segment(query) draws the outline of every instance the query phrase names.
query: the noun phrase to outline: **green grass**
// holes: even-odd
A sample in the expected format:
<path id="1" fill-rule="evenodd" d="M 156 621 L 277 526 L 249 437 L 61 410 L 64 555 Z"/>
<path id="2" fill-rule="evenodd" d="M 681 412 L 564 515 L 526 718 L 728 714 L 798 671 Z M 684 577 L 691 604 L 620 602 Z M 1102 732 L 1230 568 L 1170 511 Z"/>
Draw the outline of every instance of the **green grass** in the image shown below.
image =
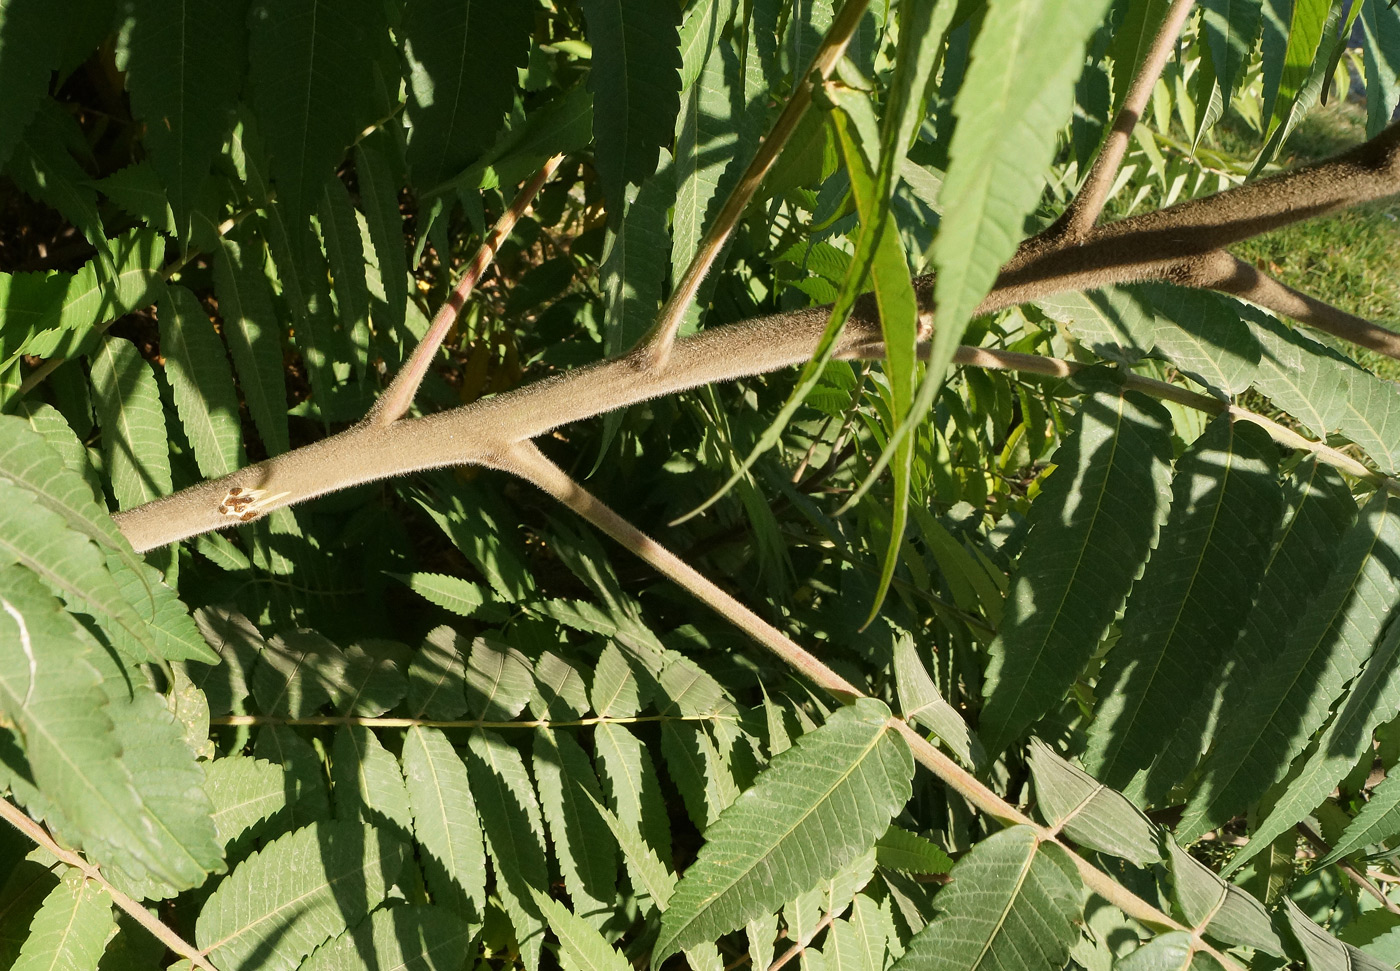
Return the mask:
<path id="1" fill-rule="evenodd" d="M 1393 329 L 1400 329 L 1400 197 L 1294 225 L 1232 247 L 1233 252 L 1286 283 L 1338 307 Z M 1331 155 L 1365 140 L 1364 112 L 1355 106 L 1335 101 L 1326 107 L 1316 109 L 1303 121 L 1285 146 L 1284 167 L 1291 167 Z M 1400 362 L 1371 352 L 1348 349 L 1353 357 L 1388 380 L 1400 380 Z"/>

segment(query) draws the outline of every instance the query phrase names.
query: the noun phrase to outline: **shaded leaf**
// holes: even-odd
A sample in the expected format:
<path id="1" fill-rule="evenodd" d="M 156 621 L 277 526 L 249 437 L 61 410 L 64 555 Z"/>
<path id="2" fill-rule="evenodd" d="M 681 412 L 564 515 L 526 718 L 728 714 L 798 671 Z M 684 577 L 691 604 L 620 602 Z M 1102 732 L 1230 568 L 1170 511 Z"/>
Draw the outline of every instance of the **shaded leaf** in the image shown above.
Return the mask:
<path id="1" fill-rule="evenodd" d="M 410 716 L 441 720 L 458 719 L 467 709 L 465 690 L 466 663 L 464 658 L 466 639 L 450 627 L 443 625 L 430 632 L 410 663 L 407 673 L 407 705 Z"/>
<path id="2" fill-rule="evenodd" d="M 169 438 L 153 369 L 128 340 L 109 336 L 93 355 L 91 369 L 95 408 L 103 433 L 103 452 L 114 495 L 120 509 L 129 509 L 169 494 L 172 490 L 169 456 Z"/>
<path id="3" fill-rule="evenodd" d="M 205 787 L 214 808 L 212 817 L 219 842 L 223 847 L 246 833 L 254 831 L 259 824 L 285 807 L 287 798 L 281 768 L 269 762 L 236 754 L 204 762 Z"/>
<path id="4" fill-rule="evenodd" d="M 192 446 L 201 472 L 208 478 L 218 478 L 247 464 L 243 452 L 237 398 L 225 349 L 201 305 L 190 291 L 180 286 L 169 286 L 160 306 L 161 350 L 165 360 L 165 372 L 171 386 L 181 425 Z"/>
<path id="5" fill-rule="evenodd" d="M 1035 783 L 1035 791 L 1041 814 L 1050 826 L 1060 828 L 1078 844 L 1097 851 L 1120 857 L 1140 866 L 1159 861 L 1161 857 L 1156 826 L 1122 794 L 1110 789 L 1058 755 L 1041 741 L 1032 739 L 1028 761 Z"/>
<path id="6" fill-rule="evenodd" d="M 88 881 L 78 869 L 69 869 L 46 898 L 30 924 L 28 937 L 12 967 L 12 971 L 55 971 L 61 969 L 76 971 L 96 968 L 109 935 L 115 930 L 111 899 L 95 881 Z"/>
<path id="7" fill-rule="evenodd" d="M 413 815 L 414 835 L 422 850 L 423 873 L 436 902 L 474 922 L 480 922 L 485 912 L 486 861 L 482 833 L 465 765 L 442 731 L 415 726 L 406 733 L 402 755 L 402 766 Z"/>
<path id="8" fill-rule="evenodd" d="M 441 907 L 396 905 L 378 909 L 357 926 L 322 945 L 299 967 L 302 971 L 456 971 L 461 967 L 463 954 L 468 952 L 476 931 L 473 926 Z"/>

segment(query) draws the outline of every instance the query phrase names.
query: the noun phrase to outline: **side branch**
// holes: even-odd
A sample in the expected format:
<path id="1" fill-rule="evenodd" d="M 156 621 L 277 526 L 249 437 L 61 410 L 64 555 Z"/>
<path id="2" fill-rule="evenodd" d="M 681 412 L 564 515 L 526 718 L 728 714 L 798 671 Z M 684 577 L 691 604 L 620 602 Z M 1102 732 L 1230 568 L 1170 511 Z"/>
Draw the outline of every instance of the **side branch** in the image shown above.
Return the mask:
<path id="1" fill-rule="evenodd" d="M 1078 193 L 1048 234 L 1074 240 L 1088 232 L 1098 220 L 1135 129 L 1194 3 L 1194 0 L 1174 0 L 1153 42 L 1152 48 L 1132 82 L 1123 104 L 1104 143 Z"/>

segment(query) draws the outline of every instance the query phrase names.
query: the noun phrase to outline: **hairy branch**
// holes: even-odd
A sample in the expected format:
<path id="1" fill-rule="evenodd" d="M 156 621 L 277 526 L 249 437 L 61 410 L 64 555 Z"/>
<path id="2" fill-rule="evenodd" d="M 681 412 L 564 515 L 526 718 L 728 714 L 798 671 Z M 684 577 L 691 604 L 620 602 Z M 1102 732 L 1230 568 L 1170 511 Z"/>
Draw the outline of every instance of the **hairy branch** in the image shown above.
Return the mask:
<path id="1" fill-rule="evenodd" d="M 406 363 L 368 413 L 363 422 L 372 425 L 388 425 L 407 412 L 438 349 L 456 320 L 476 284 L 492 262 L 500 247 L 540 190 L 563 161 L 564 155 L 555 155 L 525 184 L 482 242 L 463 275 L 433 319 L 429 328 Z"/>
<path id="2" fill-rule="evenodd" d="M 332 437 L 114 516 L 116 523 L 137 550 L 145 550 L 253 519 L 269 511 L 358 484 L 420 470 L 467 464 L 501 467 L 515 445 L 558 427 L 652 398 L 712 383 L 761 374 L 808 360 L 826 327 L 827 308 L 813 308 L 714 328 L 678 341 L 664 366 L 651 367 L 645 348 L 592 366 L 563 373 L 502 395 L 431 416 L 378 425 L 365 422 Z M 1025 242 L 977 312 L 988 313 L 1060 292 L 1156 278 L 1192 286 L 1218 285 L 1220 248 L 1304 218 L 1400 192 L 1400 126 L 1394 126 L 1361 146 L 1323 162 L 1166 209 L 1095 228 L 1077 245 L 1064 245 L 1043 234 Z M 873 298 L 858 300 L 835 351 L 845 358 L 864 356 L 881 339 L 878 315 Z M 932 279 L 915 281 L 926 306 L 931 297 Z"/>
<path id="3" fill-rule="evenodd" d="M 113 886 L 95 866 L 76 853 L 59 845 L 42 826 L 5 799 L 0 799 L 0 815 L 27 836 L 66 865 L 80 870 L 86 878 L 98 883 L 117 906 L 173 952 L 190 961 L 192 965 L 205 971 L 218 971 L 201 951 L 180 937 L 177 933 L 154 916 L 140 903 Z"/>
<path id="4" fill-rule="evenodd" d="M 686 311 L 697 295 L 701 284 L 719 256 L 747 206 L 810 106 L 817 81 L 826 82 L 843 55 L 866 10 L 869 0 L 846 0 L 814 55 L 808 74 L 801 79 L 750 164 L 726 199 L 721 209 L 705 232 L 692 259 L 661 310 L 657 320 L 640 344 L 651 367 L 662 368 L 667 364 Z"/>
<path id="5" fill-rule="evenodd" d="M 1161 25 L 1149 53 L 1132 82 L 1123 104 L 1106 139 L 1077 195 L 1050 231 L 1051 235 L 1072 239 L 1081 237 L 1093 227 L 1101 214 L 1135 128 L 1191 11 L 1195 0 L 1174 0 Z"/>

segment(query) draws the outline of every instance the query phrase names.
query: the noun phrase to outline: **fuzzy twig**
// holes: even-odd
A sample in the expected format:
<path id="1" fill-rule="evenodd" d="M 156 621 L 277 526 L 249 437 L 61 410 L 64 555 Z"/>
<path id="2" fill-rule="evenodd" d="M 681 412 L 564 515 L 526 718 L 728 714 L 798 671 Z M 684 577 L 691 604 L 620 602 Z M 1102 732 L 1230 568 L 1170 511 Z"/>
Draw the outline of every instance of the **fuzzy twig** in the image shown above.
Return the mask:
<path id="1" fill-rule="evenodd" d="M 141 903 L 114 887 L 96 867 L 78 854 L 59 845 L 43 827 L 7 800 L 0 798 L 0 815 L 37 844 L 68 866 L 78 869 L 86 878 L 95 882 L 109 895 L 116 906 L 147 930 L 171 951 L 188 960 L 203 971 L 218 971 L 201 951 L 186 941 L 173 930 L 150 913 Z"/>
<path id="2" fill-rule="evenodd" d="M 372 425 L 386 425 L 400 418 L 409 408 L 435 355 L 481 276 L 491 264 L 500 247 L 540 190 L 563 161 L 564 155 L 555 155 L 523 186 L 511 204 L 503 213 L 480 245 L 463 275 L 435 316 L 428 330 L 396 377 L 375 403 L 363 421 Z"/>
<path id="3" fill-rule="evenodd" d="M 639 345 L 652 368 L 663 368 L 667 363 L 685 314 L 698 293 L 701 284 L 715 263 L 746 208 L 811 104 L 815 85 L 828 79 L 843 55 L 868 5 L 868 0 L 846 0 L 814 55 L 810 70 L 799 82 L 752 161 L 728 196 L 719 212 L 704 234 L 692 259 L 662 308 L 657 320 Z"/>
<path id="4" fill-rule="evenodd" d="M 1050 235 L 1073 239 L 1080 237 L 1095 225 L 1103 209 L 1135 128 L 1191 11 L 1195 0 L 1174 0 L 1156 34 L 1150 51 L 1131 84 L 1123 104 L 1106 139 L 1078 193 L 1052 229 Z"/>

